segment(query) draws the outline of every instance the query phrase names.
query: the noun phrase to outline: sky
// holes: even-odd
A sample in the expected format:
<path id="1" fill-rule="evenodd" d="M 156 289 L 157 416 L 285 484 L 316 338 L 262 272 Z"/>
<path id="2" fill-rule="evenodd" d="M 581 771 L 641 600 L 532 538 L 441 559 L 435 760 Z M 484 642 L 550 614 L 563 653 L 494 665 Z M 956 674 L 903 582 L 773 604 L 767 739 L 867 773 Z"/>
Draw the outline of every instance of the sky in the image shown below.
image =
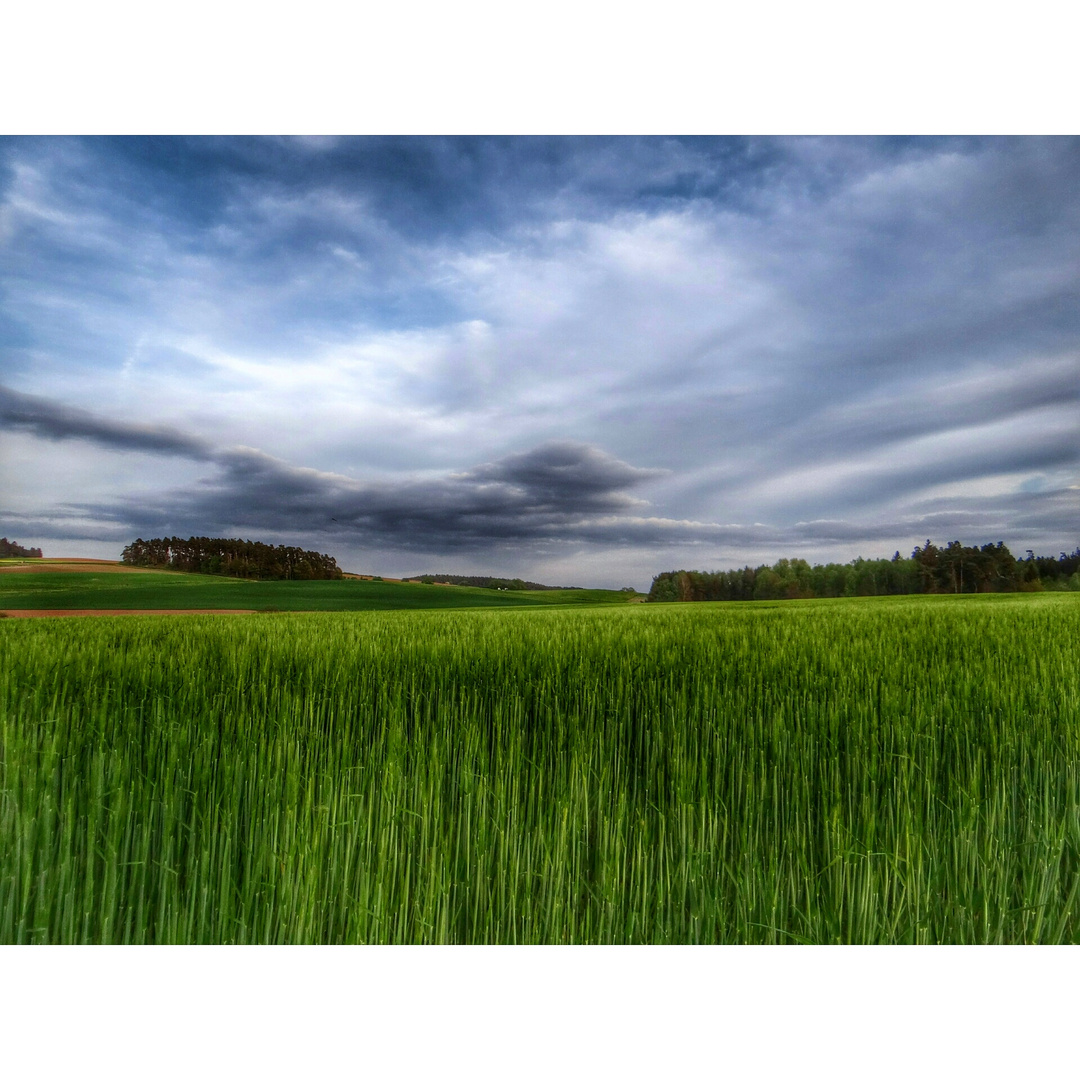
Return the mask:
<path id="1" fill-rule="evenodd" d="M 812 562 L 908 554 L 917 543 L 1004 543 L 1052 556 L 1080 545 L 1080 140 L 1073 138 L 422 138 L 10 138 L 0 141 L 0 534 L 51 554 L 114 558 L 136 536 L 237 536 L 328 551 L 347 570 L 391 576 L 423 572 L 512 574 L 552 584 L 647 588 L 654 574 L 675 568 L 718 569 L 799 556 Z"/>

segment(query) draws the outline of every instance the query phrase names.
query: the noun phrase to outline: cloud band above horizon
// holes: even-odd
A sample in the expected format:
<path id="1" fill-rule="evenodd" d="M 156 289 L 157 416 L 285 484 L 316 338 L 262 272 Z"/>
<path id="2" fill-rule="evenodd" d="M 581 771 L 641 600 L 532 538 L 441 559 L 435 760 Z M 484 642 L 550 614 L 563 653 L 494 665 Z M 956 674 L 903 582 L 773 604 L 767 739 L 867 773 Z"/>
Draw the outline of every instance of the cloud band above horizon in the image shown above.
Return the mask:
<path id="1" fill-rule="evenodd" d="M 5 476 L 0 526 L 24 542 L 122 546 L 135 532 L 255 532 L 332 548 L 351 562 L 445 555 L 461 571 L 498 569 L 536 580 L 545 565 L 612 583 L 684 560 L 708 568 L 793 554 L 838 559 L 926 540 L 998 541 L 1055 552 L 1080 542 L 1080 147 L 1078 139 L 343 139 L 313 143 L 271 139 L 16 139 L 0 140 L 0 462 Z"/>

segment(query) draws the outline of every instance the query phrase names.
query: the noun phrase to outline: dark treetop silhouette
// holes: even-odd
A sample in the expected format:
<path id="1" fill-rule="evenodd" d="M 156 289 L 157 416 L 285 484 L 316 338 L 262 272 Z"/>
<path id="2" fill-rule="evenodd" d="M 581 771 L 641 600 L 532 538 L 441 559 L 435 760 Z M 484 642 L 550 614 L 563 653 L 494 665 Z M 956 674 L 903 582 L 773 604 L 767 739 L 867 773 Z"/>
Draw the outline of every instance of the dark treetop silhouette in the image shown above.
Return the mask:
<path id="1" fill-rule="evenodd" d="M 856 559 L 847 564 L 812 565 L 801 559 L 781 559 L 773 565 L 709 573 L 683 570 L 662 573 L 653 578 L 649 601 L 743 600 L 943 593 L 1039 591 L 1045 589 L 1080 590 L 1080 546 L 1070 555 L 1062 552 L 1059 559 L 1037 557 L 1029 550 L 1025 559 L 1017 560 L 1003 543 L 966 547 L 955 540 L 942 549 L 927 541 L 924 547 L 916 547 L 908 559 L 896 552 L 892 559 Z"/>
<path id="2" fill-rule="evenodd" d="M 248 578 L 280 580 L 341 579 L 342 573 L 333 556 L 282 545 L 275 546 L 249 540 L 194 537 L 184 540 L 177 537 L 149 540 L 138 539 L 123 549 L 122 562 L 128 565 Z"/>
<path id="3" fill-rule="evenodd" d="M 6 538 L 0 538 L 0 558 L 42 558 L 42 550 L 39 548 L 25 548 L 14 542 Z"/>

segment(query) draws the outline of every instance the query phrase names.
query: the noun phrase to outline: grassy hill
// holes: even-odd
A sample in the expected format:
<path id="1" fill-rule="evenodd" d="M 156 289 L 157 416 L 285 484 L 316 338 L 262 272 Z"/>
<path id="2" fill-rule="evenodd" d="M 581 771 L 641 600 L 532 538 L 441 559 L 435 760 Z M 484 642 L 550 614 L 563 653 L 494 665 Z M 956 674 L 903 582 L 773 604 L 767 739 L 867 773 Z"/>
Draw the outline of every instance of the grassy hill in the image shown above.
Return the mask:
<path id="1" fill-rule="evenodd" d="M 538 592 L 501 592 L 483 588 L 397 583 L 351 578 L 327 581 L 256 581 L 172 572 L 118 570 L 113 564 L 87 564 L 90 568 L 71 573 L 48 569 L 0 573 L 0 609 L 88 610 L 174 609 L 179 610 L 222 609 L 298 611 L 328 611 L 579 606 L 627 602 L 632 595 L 611 590 L 565 590 Z"/>

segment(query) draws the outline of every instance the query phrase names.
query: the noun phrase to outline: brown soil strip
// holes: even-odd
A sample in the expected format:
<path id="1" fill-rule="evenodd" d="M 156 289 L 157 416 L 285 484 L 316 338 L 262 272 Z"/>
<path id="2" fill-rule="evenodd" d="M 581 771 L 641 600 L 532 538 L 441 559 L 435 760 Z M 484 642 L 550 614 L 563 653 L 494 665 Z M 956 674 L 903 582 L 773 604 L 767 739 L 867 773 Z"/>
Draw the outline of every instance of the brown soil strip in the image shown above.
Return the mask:
<path id="1" fill-rule="evenodd" d="M 0 615 L 15 617 L 89 616 L 127 615 L 230 614 L 251 614 L 257 612 L 253 609 L 0 609 Z"/>

